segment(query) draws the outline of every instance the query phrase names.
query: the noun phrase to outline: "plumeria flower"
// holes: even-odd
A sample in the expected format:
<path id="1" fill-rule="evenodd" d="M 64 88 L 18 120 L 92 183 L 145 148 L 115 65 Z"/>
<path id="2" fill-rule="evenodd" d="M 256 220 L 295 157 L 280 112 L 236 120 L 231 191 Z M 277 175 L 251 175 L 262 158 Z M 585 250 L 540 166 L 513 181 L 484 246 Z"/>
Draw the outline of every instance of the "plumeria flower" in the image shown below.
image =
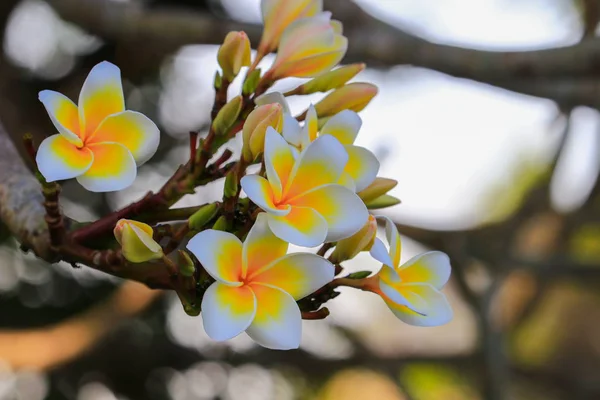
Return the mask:
<path id="1" fill-rule="evenodd" d="M 337 184 L 348 161 L 348 155 L 343 145 L 331 135 L 324 135 L 313 142 L 295 158 L 291 146 L 273 128 L 269 128 L 266 133 L 264 156 L 267 179 L 257 175 L 244 176 L 241 181 L 241 186 L 249 198 L 267 213 L 267 221 L 274 234 L 281 239 L 300 246 L 314 247 L 324 242 L 333 242 L 350 236 L 357 232 L 367 221 L 368 213 L 364 204 L 354 192 L 343 186 Z"/>
<path id="2" fill-rule="evenodd" d="M 339 24 L 331 22 L 331 13 L 324 12 L 312 17 L 299 19 L 288 26 L 281 37 L 277 56 L 271 68 L 266 74 L 274 80 L 290 77 L 313 77 L 330 70 L 341 61 L 347 50 L 347 40 L 339 31 Z"/>
<path id="3" fill-rule="evenodd" d="M 125 188 L 132 184 L 137 174 L 137 167 L 147 161 L 156 152 L 159 142 L 159 130 L 151 120 L 142 114 L 134 111 L 125 110 L 124 99 L 119 68 L 108 62 L 101 62 L 91 70 L 81 90 L 77 106 L 65 96 L 57 92 L 46 90 L 39 93 L 39 97 L 59 133 L 46 138 L 40 145 L 36 157 L 37 166 L 47 181 L 53 181 L 74 178 L 88 190 L 95 192 L 117 191 Z"/>
<path id="4" fill-rule="evenodd" d="M 255 341 L 264 347 L 283 350 L 296 348 L 300 345 L 301 329 L 301 313 L 296 301 L 315 291 L 331 281 L 334 275 L 333 265 L 323 258 L 314 254 L 300 253 L 286 255 L 289 244 L 273 235 L 267 224 L 267 215 L 261 212 L 243 244 L 235 235 L 226 232 L 211 230 L 202 231 L 190 240 L 187 247 L 198 259 L 206 270 L 216 281 L 206 291 L 201 303 L 204 327 L 207 333 L 212 339 L 220 341 L 231 339 L 244 331 Z"/>
<path id="5" fill-rule="evenodd" d="M 380 239 L 376 238 L 370 253 L 379 261 L 383 263 L 383 267 L 378 274 L 371 278 L 373 287 L 369 289 L 379 294 L 396 317 L 408 324 L 419 326 L 435 326 L 442 325 L 450 321 L 453 316 L 452 310 L 444 294 L 440 291 L 448 281 L 451 271 L 450 261 L 446 254 L 438 251 L 430 251 L 414 257 L 400 266 L 401 241 L 399 233 L 394 223 L 388 218 L 383 218 L 386 222 L 386 234 L 389 245 L 389 252 Z"/>

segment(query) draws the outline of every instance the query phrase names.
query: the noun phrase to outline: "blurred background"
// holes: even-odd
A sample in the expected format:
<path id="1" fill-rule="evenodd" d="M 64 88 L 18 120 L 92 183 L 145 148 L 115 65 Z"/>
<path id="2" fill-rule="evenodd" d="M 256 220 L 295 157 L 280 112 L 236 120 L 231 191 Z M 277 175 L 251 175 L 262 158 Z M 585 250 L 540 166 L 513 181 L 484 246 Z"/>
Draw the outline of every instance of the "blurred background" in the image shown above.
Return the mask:
<path id="1" fill-rule="evenodd" d="M 325 0 L 325 4 L 343 24 L 349 40 L 348 62 L 366 61 L 369 67 L 354 80 L 376 83 L 381 92 L 362 114 L 363 127 L 357 144 L 370 148 L 381 159 L 381 175 L 400 181 L 391 194 L 403 200 L 400 205 L 382 212 L 396 220 L 404 237 L 403 260 L 431 247 L 450 254 L 454 274 L 445 291 L 456 314 L 453 322 L 438 328 L 415 328 L 398 321 L 377 296 L 348 289 L 328 305 L 333 315 L 323 321 L 304 321 L 301 350 L 280 352 L 259 348 L 244 334 L 226 343 L 215 343 L 205 335 L 200 318 L 187 317 L 176 297 L 82 267 L 76 269 L 67 264 L 50 265 L 18 250 L 18 242 L 4 234 L 0 253 L 0 399 L 31 400 L 54 399 L 95 400 L 131 399 L 318 400 L 600 399 L 600 184 L 596 181 L 600 164 L 600 100 L 599 69 L 600 39 L 594 38 L 600 13 L 598 0 Z M 160 187 L 187 157 L 188 130 L 206 131 L 214 94 L 212 87 L 218 44 L 229 30 L 245 29 L 256 46 L 260 32 L 259 0 L 2 0 L 0 7 L 2 50 L 0 57 L 0 122 L 16 144 L 26 131 L 40 139 L 55 132 L 36 94 L 43 89 L 58 90 L 75 100 L 90 67 L 106 59 L 122 68 L 127 108 L 143 112 L 159 124 L 163 133 L 158 155 L 140 169 L 137 184 L 122 192 L 103 195 L 88 193 L 73 181 L 65 182 L 62 203 L 68 217 L 88 222 Z M 220 199 L 220 181 L 180 200 L 178 207 Z M 379 269 L 366 255 L 347 263 L 350 270 Z M 320 95 L 290 99 L 295 114 L 319 99 Z M 274 90 L 290 89 L 302 81 L 292 79 L 279 83 Z M 235 141 L 228 146 L 239 153 L 241 142 Z"/>

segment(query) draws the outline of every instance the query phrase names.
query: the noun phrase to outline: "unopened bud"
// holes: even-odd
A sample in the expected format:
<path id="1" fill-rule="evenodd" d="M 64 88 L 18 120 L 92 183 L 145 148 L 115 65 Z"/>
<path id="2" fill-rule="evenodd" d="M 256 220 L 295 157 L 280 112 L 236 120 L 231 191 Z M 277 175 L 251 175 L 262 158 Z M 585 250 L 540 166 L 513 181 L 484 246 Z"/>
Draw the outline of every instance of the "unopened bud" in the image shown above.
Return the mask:
<path id="1" fill-rule="evenodd" d="M 178 263 L 179 271 L 182 275 L 186 277 L 190 277 L 194 275 L 195 271 L 195 266 L 193 260 L 187 252 L 183 250 L 178 250 Z"/>
<path id="2" fill-rule="evenodd" d="M 369 209 L 372 210 L 390 207 L 399 204 L 401 201 L 397 198 L 388 194 L 380 196 L 380 197 L 369 202 L 365 202 L 365 206 Z"/>
<path id="3" fill-rule="evenodd" d="M 228 133 L 231 128 L 236 122 L 242 108 L 243 102 L 242 96 L 236 96 L 226 104 L 219 112 L 215 118 L 213 122 L 213 126 L 216 134 L 221 135 Z"/>
<path id="4" fill-rule="evenodd" d="M 230 224 L 225 216 L 220 216 L 215 223 L 212 228 L 212 229 L 222 231 L 228 231 L 229 229 Z"/>
<path id="5" fill-rule="evenodd" d="M 352 64 L 338 68 L 320 75 L 298 87 L 293 93 L 305 95 L 320 92 L 326 92 L 343 86 L 365 68 L 365 64 L 361 63 L 359 64 Z"/>
<path id="6" fill-rule="evenodd" d="M 233 169 L 227 174 L 224 185 L 224 198 L 230 198 L 236 196 L 238 192 L 239 187 L 238 174 L 236 169 Z"/>
<path id="7" fill-rule="evenodd" d="M 398 182 L 395 180 L 387 178 L 377 177 L 368 187 L 357 193 L 360 198 L 366 203 L 376 199 L 385 194 L 397 186 Z"/>
<path id="8" fill-rule="evenodd" d="M 223 71 L 223 77 L 230 82 L 236 77 L 243 66 L 249 66 L 251 61 L 250 46 L 250 42 L 245 32 L 241 31 L 237 32 L 233 31 L 227 34 L 222 45 L 221 46 L 218 51 L 217 58 L 219 65 Z"/>
<path id="9" fill-rule="evenodd" d="M 243 127 L 243 147 L 242 151 L 245 161 L 251 162 L 263 152 L 266 131 L 268 127 L 274 128 L 277 132 L 281 132 L 283 121 L 282 105 L 275 103 L 260 106 L 254 109 L 249 115 Z"/>
<path id="10" fill-rule="evenodd" d="M 367 222 L 359 231 L 352 236 L 338 241 L 334 251 L 331 256 L 331 261 L 337 264 L 344 261 L 352 259 L 362 251 L 367 251 L 372 247 L 377 233 L 377 221 L 373 215 L 369 215 Z"/>
<path id="11" fill-rule="evenodd" d="M 328 95 L 315 105 L 319 117 L 331 116 L 347 109 L 358 112 L 364 109 L 378 92 L 377 86 L 368 83 L 354 82 L 338 88 Z"/>
<path id="12" fill-rule="evenodd" d="M 151 260 L 162 258 L 163 254 L 162 248 L 153 238 L 153 229 L 148 225 L 137 221 L 125 219 L 122 219 L 117 222 L 113 232 L 117 242 L 121 245 L 123 257 L 133 263 L 139 263 Z"/>
<path id="13" fill-rule="evenodd" d="M 257 88 L 260 81 L 261 75 L 261 69 L 257 68 L 249 73 L 244 82 L 242 88 L 242 95 L 248 96 L 256 91 Z"/>
<path id="14" fill-rule="evenodd" d="M 213 86 L 215 90 L 219 90 L 221 88 L 222 84 L 222 78 L 221 74 L 217 71 L 215 74 L 214 80 L 213 82 Z"/>
<path id="15" fill-rule="evenodd" d="M 194 230 L 199 231 L 203 229 L 207 223 L 215 217 L 218 211 L 218 207 L 217 203 L 212 203 L 206 205 L 202 207 L 191 216 L 188 220 L 188 225 L 190 230 Z"/>

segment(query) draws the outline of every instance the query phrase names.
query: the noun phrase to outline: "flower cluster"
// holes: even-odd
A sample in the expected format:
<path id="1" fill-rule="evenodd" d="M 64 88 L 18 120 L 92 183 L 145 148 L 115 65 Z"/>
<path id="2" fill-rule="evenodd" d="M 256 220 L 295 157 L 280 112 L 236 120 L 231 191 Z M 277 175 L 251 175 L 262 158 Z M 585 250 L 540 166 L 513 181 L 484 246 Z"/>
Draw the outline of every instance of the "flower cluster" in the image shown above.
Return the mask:
<path id="1" fill-rule="evenodd" d="M 274 349 L 291 349 L 300 346 L 301 319 L 328 315 L 323 303 L 337 296 L 339 286 L 350 286 L 378 294 L 396 317 L 411 325 L 432 326 L 448 323 L 453 313 L 441 290 L 450 277 L 450 261 L 444 253 L 431 251 L 400 265 L 400 236 L 392 220 L 372 215 L 370 211 L 395 205 L 400 201 L 387 193 L 397 185 L 396 180 L 377 176 L 381 165 L 372 151 L 354 144 L 363 122 L 357 113 L 367 106 L 378 90 L 371 83 L 348 82 L 366 67 L 362 63 L 337 67 L 348 47 L 341 24 L 324 11 L 320 0 L 262 0 L 262 10 L 265 28 L 253 60 L 249 38 L 244 32 L 228 33 L 216 56 L 222 71 L 215 78 L 215 106 L 210 130 L 198 149 L 197 134 L 190 136 L 191 158 L 157 194 L 149 195 L 133 206 L 97 222 L 114 229 L 115 247 L 128 264 L 149 263 L 145 268 L 132 268 L 126 276 L 135 276 L 135 271 L 151 271 L 155 277 L 164 266 L 167 279 L 190 315 L 201 313 L 206 333 L 215 340 L 229 340 L 244 331 L 259 344 Z M 140 113 L 125 110 L 119 69 L 106 61 L 93 68 L 82 88 L 78 106 L 59 93 L 44 91 L 39 96 L 59 133 L 44 140 L 37 151 L 37 166 L 47 182 L 75 178 L 89 191 L 119 191 L 134 182 L 137 167 L 156 153 L 160 134 L 154 123 Z M 169 209 L 170 205 L 193 188 L 225 176 L 223 201 L 185 209 Z M 343 264 L 365 250 L 383 265 L 377 274 L 344 274 Z M 286 97 L 323 92 L 327 95 L 298 116 L 292 116 Z M 232 155 L 226 151 L 209 165 L 212 156 L 241 130 L 243 147 L 240 159 L 228 166 L 221 165 Z M 287 93 L 268 91 L 275 82 L 286 77 L 312 78 Z M 246 69 L 240 94 L 227 101 L 228 86 Z M 257 67 L 265 55 L 276 50 L 277 54 L 272 66 L 264 72 Z M 388 246 L 377 237 L 378 221 L 385 222 Z M 290 244 L 307 248 L 321 246 L 317 254 L 309 250 L 288 254 Z M 142 221 L 181 222 L 153 227 Z M 254 164 L 256 174 L 247 171 Z"/>

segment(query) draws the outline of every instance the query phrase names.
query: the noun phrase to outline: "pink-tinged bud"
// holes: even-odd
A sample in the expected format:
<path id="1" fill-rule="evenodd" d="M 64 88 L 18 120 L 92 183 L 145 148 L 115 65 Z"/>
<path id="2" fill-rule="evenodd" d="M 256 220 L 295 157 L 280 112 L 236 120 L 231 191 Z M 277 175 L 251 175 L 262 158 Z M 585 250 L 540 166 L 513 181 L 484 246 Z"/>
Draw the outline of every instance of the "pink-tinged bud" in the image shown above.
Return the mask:
<path id="1" fill-rule="evenodd" d="M 302 94 L 304 95 L 319 92 L 326 92 L 341 87 L 358 74 L 365 69 L 365 64 L 361 63 L 344 66 L 331 71 L 326 72 L 305 83 L 294 90 L 294 94 Z"/>
<path id="2" fill-rule="evenodd" d="M 276 59 L 268 74 L 274 80 L 289 77 L 313 77 L 330 70 L 341 61 L 347 50 L 347 38 L 335 32 L 337 28 L 332 27 L 330 19 L 330 13 L 325 12 L 313 17 L 300 19 L 291 24 L 282 35 Z"/>
<path id="3" fill-rule="evenodd" d="M 337 89 L 322 99 L 315 107 L 320 118 L 334 115 L 342 111 L 347 109 L 358 112 L 365 108 L 378 92 L 377 86 L 368 83 L 356 82 L 348 84 Z"/>
<path id="4" fill-rule="evenodd" d="M 262 0 L 261 5 L 261 9 L 264 25 L 263 33 L 258 50 L 259 54 L 264 55 L 278 48 L 282 34 L 291 23 L 300 18 L 311 17 L 321 13 L 323 8 L 323 0 Z"/>
<path id="5" fill-rule="evenodd" d="M 244 159 L 248 162 L 252 161 L 263 152 L 266 131 L 270 127 L 274 128 L 277 132 L 281 132 L 283 123 L 283 107 L 277 103 L 261 105 L 254 109 L 248 116 L 243 127 L 243 147 L 242 152 Z"/>
<path id="6" fill-rule="evenodd" d="M 114 236 L 122 248 L 122 255 L 129 261 L 135 263 L 145 262 L 151 260 L 162 258 L 163 254 L 162 248 L 153 238 L 153 229 L 148 225 L 137 221 L 125 219 L 121 219 L 117 223 L 114 229 Z"/>
<path id="7" fill-rule="evenodd" d="M 367 223 L 354 235 L 348 238 L 338 241 L 334 251 L 331 256 L 331 262 L 338 263 L 352 259 L 361 252 L 370 250 L 374 242 L 377 231 L 377 221 L 373 215 L 369 215 Z"/>
<path id="8" fill-rule="evenodd" d="M 226 80 L 231 82 L 238 74 L 242 66 L 249 66 L 251 61 L 251 55 L 250 42 L 245 32 L 241 31 L 240 32 L 234 31 L 227 34 L 223 43 L 219 49 L 217 57 L 218 62 L 223 71 L 223 76 Z"/>

